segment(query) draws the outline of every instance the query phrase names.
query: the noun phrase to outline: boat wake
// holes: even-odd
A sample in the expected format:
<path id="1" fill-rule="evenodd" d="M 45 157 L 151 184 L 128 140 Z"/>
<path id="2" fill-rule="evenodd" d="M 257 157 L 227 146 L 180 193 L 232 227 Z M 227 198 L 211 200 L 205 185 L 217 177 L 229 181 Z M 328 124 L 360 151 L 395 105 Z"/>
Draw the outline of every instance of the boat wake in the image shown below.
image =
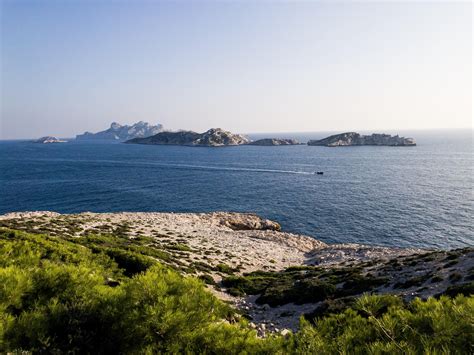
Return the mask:
<path id="1" fill-rule="evenodd" d="M 315 173 L 311 172 L 288 170 L 257 168 L 231 167 L 218 166 L 202 165 L 186 164 L 164 163 L 145 163 L 150 165 L 164 167 L 182 169 L 205 170 L 232 171 L 233 172 L 244 172 L 267 173 L 292 174 L 307 175 L 312 175 Z"/>
<path id="2" fill-rule="evenodd" d="M 129 161 L 107 160 L 87 160 L 79 159 L 81 160 L 63 159 L 41 159 L 39 160 L 81 163 L 90 163 L 103 165 L 106 164 L 136 166 L 143 166 L 158 167 L 180 169 L 205 170 L 223 171 L 242 172 L 269 173 L 287 174 L 308 175 L 315 175 L 314 171 L 310 172 L 306 171 L 259 168 L 234 167 L 230 166 L 201 165 L 197 164 L 166 163 L 153 162 Z"/>

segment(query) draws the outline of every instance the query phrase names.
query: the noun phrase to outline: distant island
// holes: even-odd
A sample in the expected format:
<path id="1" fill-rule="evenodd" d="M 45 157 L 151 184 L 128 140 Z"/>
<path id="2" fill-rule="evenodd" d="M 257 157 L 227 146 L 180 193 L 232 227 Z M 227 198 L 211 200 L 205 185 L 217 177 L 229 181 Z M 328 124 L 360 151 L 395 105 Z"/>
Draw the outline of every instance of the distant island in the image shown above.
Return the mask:
<path id="1" fill-rule="evenodd" d="M 57 137 L 51 136 L 45 136 L 33 141 L 35 143 L 45 144 L 54 143 L 65 143 L 68 141 L 59 139 Z"/>
<path id="2" fill-rule="evenodd" d="M 364 135 L 354 132 L 348 132 L 330 136 L 320 140 L 310 140 L 307 144 L 310 146 L 325 146 L 329 147 L 348 146 L 362 146 L 366 145 L 377 146 L 416 146 L 416 141 L 412 138 L 408 138 L 396 136 L 392 136 L 387 134 L 380 134 Z"/>
<path id="3" fill-rule="evenodd" d="M 232 133 L 219 128 L 213 128 L 203 133 L 198 133 L 191 131 L 161 132 L 152 136 L 143 138 L 135 138 L 127 141 L 124 143 L 133 144 L 164 145 L 172 145 L 195 146 L 209 147 L 232 146 L 247 144 L 251 141 L 246 137 L 242 135 Z"/>
<path id="4" fill-rule="evenodd" d="M 253 141 L 243 135 L 237 134 L 218 128 L 212 128 L 203 133 L 199 133 L 185 130 L 173 132 L 166 131 L 158 133 L 150 137 L 136 138 L 128 140 L 124 143 L 133 144 L 162 145 L 176 145 L 200 147 L 218 147 L 244 145 L 269 146 L 294 145 L 302 144 L 294 139 L 266 138 Z"/>
<path id="5" fill-rule="evenodd" d="M 135 138 L 139 138 L 152 136 L 162 131 L 164 127 L 160 124 L 155 125 L 151 125 L 147 122 L 141 121 L 130 126 L 128 125 L 122 125 L 116 122 L 114 122 L 111 124 L 109 129 L 95 133 L 87 132 L 76 136 L 76 140 L 115 140 L 124 141 L 129 140 Z"/>
<path id="6" fill-rule="evenodd" d="M 272 146 L 291 145 L 297 145 L 302 144 L 297 141 L 298 140 L 292 139 L 287 139 L 267 138 L 263 138 L 265 139 L 261 139 L 247 143 L 248 145 L 267 146 Z"/>
<path id="7" fill-rule="evenodd" d="M 115 122 L 106 130 L 95 133 L 87 132 L 76 136 L 76 140 L 109 140 L 120 141 L 130 144 L 159 145 L 176 145 L 196 147 L 218 147 L 243 145 L 264 146 L 284 146 L 305 144 L 300 142 L 295 139 L 283 138 L 267 138 L 252 140 L 245 135 L 237 134 L 231 132 L 220 128 L 212 128 L 202 133 L 198 133 L 190 130 L 168 131 L 164 131 L 162 125 L 158 124 L 153 126 L 146 122 L 141 121 L 131 125 L 121 125 Z M 375 146 L 416 146 L 416 141 L 412 138 L 408 138 L 383 134 L 362 135 L 355 132 L 347 132 L 345 133 L 336 134 L 319 140 L 309 140 L 306 145 L 313 146 L 324 146 L 328 147 L 351 146 L 362 146 L 366 145 Z M 48 143 L 63 142 L 54 137 L 44 137 L 38 140 L 39 143 Z"/>

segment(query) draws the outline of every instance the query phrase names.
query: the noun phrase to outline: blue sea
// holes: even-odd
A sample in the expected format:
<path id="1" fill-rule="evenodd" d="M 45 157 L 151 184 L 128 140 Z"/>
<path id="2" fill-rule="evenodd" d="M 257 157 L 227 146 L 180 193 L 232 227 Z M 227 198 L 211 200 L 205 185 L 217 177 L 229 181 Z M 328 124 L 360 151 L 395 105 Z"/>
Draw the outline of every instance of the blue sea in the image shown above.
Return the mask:
<path id="1" fill-rule="evenodd" d="M 104 142 L 71 142 L 63 144 L 35 144 L 25 141 L 0 141 L 0 214 L 14 211 L 47 210 L 68 213 L 87 211 L 102 212 L 125 211 L 200 212 L 213 211 L 234 211 L 253 212 L 281 223 L 283 230 L 308 235 L 329 243 L 353 242 L 375 245 L 448 249 L 474 245 L 474 167 L 472 130 L 389 132 L 414 137 L 419 145 L 415 147 L 345 147 L 335 148 L 300 146 L 265 147 L 245 146 L 218 148 L 195 148 L 175 146 L 151 146 Z M 249 135 L 254 138 L 277 136 L 306 140 L 326 137 L 325 133 L 289 134 L 283 135 Z M 315 175 L 314 171 L 323 171 L 325 175 Z"/>

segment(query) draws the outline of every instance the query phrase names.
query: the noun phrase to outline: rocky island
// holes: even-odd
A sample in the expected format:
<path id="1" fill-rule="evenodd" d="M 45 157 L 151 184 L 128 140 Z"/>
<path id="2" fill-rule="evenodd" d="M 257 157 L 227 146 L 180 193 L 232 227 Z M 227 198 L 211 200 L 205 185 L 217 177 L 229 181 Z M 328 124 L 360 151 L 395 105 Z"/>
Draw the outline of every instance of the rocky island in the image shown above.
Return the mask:
<path id="1" fill-rule="evenodd" d="M 124 141 L 129 140 L 135 138 L 146 137 L 154 135 L 162 131 L 163 127 L 161 124 L 153 125 L 143 121 L 140 121 L 130 126 L 128 125 L 122 125 L 114 121 L 107 130 L 101 131 L 96 133 L 86 132 L 82 134 L 76 136 L 76 140 L 113 140 Z"/>
<path id="2" fill-rule="evenodd" d="M 64 143 L 68 142 L 66 140 L 62 140 L 56 137 L 52 136 L 44 136 L 46 137 L 42 137 L 32 142 L 37 143 L 43 144 L 58 143 Z"/>
<path id="3" fill-rule="evenodd" d="M 348 132 L 346 133 L 336 134 L 320 140 L 310 140 L 307 144 L 310 146 L 324 146 L 328 147 L 349 146 L 362 146 L 366 145 L 385 146 L 416 146 L 416 141 L 412 138 L 399 137 L 398 135 L 394 136 L 386 134 L 380 134 L 364 135 L 354 132 Z"/>
<path id="4" fill-rule="evenodd" d="M 286 139 L 268 138 L 264 138 L 266 139 L 261 139 L 247 143 L 248 145 L 265 146 L 274 146 L 293 145 L 298 145 L 300 144 L 297 140 L 293 139 Z"/>
<path id="5" fill-rule="evenodd" d="M 164 145 L 176 145 L 202 147 L 210 147 L 233 146 L 245 144 L 249 143 L 250 141 L 247 137 L 217 128 L 213 128 L 203 133 L 199 133 L 191 131 L 161 132 L 152 136 L 143 138 L 135 138 L 127 141 L 124 143 L 133 144 Z"/>

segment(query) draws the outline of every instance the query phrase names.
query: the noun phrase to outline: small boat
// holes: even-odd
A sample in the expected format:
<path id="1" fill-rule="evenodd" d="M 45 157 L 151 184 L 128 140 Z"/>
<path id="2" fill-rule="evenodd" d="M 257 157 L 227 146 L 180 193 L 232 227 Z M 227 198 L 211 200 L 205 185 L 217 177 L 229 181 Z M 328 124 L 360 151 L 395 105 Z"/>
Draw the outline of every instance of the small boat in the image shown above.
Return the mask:
<path id="1" fill-rule="evenodd" d="M 317 171 L 317 172 L 314 173 L 318 175 L 322 175 L 325 173 L 321 171 Z"/>

